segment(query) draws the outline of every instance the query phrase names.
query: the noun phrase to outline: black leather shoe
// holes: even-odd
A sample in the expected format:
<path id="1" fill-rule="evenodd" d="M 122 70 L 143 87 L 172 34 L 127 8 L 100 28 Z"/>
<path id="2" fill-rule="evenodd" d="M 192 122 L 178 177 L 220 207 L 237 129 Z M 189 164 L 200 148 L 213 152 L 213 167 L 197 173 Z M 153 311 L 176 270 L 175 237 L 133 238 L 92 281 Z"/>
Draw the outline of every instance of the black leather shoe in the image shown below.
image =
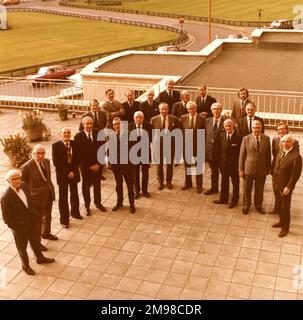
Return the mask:
<path id="1" fill-rule="evenodd" d="M 44 257 L 36 260 L 37 264 L 47 264 L 55 262 L 55 259 L 54 258 L 50 258 Z"/>
<path id="2" fill-rule="evenodd" d="M 129 211 L 132 215 L 133 214 L 136 212 L 135 206 L 133 205 L 131 205 Z"/>
<path id="3" fill-rule="evenodd" d="M 202 187 L 197 187 L 197 192 L 198 194 L 202 193 Z"/>
<path id="4" fill-rule="evenodd" d="M 248 214 L 249 209 L 247 208 L 243 208 L 242 211 L 243 214 L 246 215 Z"/>
<path id="5" fill-rule="evenodd" d="M 208 195 L 215 193 L 218 193 L 218 190 L 216 190 L 211 188 L 209 189 L 203 194 Z"/>
<path id="6" fill-rule="evenodd" d="M 50 234 L 48 235 L 42 235 L 43 240 L 44 239 L 53 240 L 58 240 L 58 237 L 54 235 Z"/>
<path id="7" fill-rule="evenodd" d="M 282 229 L 279 234 L 278 236 L 281 237 L 283 237 L 287 235 L 289 231 L 290 230 L 284 229 Z"/>
<path id="8" fill-rule="evenodd" d="M 106 212 L 107 210 L 102 204 L 98 204 L 97 206 L 96 204 L 96 208 L 103 212 Z"/>
<path id="9" fill-rule="evenodd" d="M 280 223 L 280 222 L 273 224 L 272 227 L 277 228 L 283 227 L 282 226 Z"/>
<path id="10" fill-rule="evenodd" d="M 256 208 L 257 212 L 258 212 L 262 214 L 265 214 L 266 213 L 263 207 L 258 207 Z"/>
<path id="11" fill-rule="evenodd" d="M 135 192 L 134 194 L 134 198 L 137 199 L 139 198 L 139 192 Z"/>
<path id="12" fill-rule="evenodd" d="M 64 228 L 68 228 L 69 226 L 69 224 L 67 223 L 65 224 L 61 223 L 61 226 Z"/>
<path id="13" fill-rule="evenodd" d="M 186 190 L 191 188 L 193 186 L 187 185 L 186 184 L 182 186 L 181 190 Z"/>
<path id="14" fill-rule="evenodd" d="M 158 186 L 158 190 L 163 190 L 164 189 L 164 185 L 163 184 L 159 184 Z"/>
<path id="15" fill-rule="evenodd" d="M 78 216 L 71 216 L 75 219 L 81 220 L 84 218 L 80 215 Z"/>
<path id="16" fill-rule="evenodd" d="M 216 204 L 228 204 L 228 201 L 218 200 L 217 200 L 212 201 Z"/>
<path id="17" fill-rule="evenodd" d="M 22 267 L 22 269 L 27 275 L 31 275 L 32 276 L 36 274 L 34 270 L 29 266 L 25 267 Z"/>
<path id="18" fill-rule="evenodd" d="M 150 193 L 148 192 L 144 193 L 143 192 L 143 196 L 147 198 L 150 198 Z"/>
<path id="19" fill-rule="evenodd" d="M 116 211 L 120 209 L 123 205 L 124 204 L 121 204 L 117 203 L 112 209 L 112 211 Z"/>
<path id="20" fill-rule="evenodd" d="M 237 206 L 237 203 L 235 203 L 231 202 L 228 207 L 230 209 L 232 209 Z"/>
<path id="21" fill-rule="evenodd" d="M 86 214 L 85 212 L 86 216 L 90 216 L 91 214 L 90 208 L 86 208 L 85 211 L 86 209 Z"/>
<path id="22" fill-rule="evenodd" d="M 47 251 L 47 248 L 43 245 L 40 243 L 40 250 L 43 252 Z"/>
<path id="23" fill-rule="evenodd" d="M 173 189 L 173 186 L 171 182 L 167 182 L 167 189 Z"/>

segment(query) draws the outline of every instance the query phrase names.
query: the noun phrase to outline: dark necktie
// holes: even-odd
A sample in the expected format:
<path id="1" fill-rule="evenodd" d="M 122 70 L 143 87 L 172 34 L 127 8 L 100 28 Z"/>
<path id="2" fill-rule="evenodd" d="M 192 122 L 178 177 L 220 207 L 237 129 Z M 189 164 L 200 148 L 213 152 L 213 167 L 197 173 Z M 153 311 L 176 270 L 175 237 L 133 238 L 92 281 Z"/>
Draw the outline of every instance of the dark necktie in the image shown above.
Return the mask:
<path id="1" fill-rule="evenodd" d="M 66 145 L 67 156 L 67 160 L 69 164 L 70 163 L 72 162 L 72 158 L 70 145 L 68 142 Z"/>
<path id="2" fill-rule="evenodd" d="M 172 99 L 173 95 L 172 90 L 171 91 L 170 89 L 169 94 L 170 99 Z"/>
<path id="3" fill-rule="evenodd" d="M 244 107 L 245 101 L 242 101 L 241 99 L 241 110 L 240 111 L 241 117 L 244 117 L 245 115 L 245 105 Z"/>
<path id="4" fill-rule="evenodd" d="M 88 135 L 88 139 L 90 143 L 93 143 L 92 137 L 90 132 Z"/>
<path id="5" fill-rule="evenodd" d="M 190 122 L 190 129 L 194 129 L 194 119 L 195 118 L 191 117 Z"/>
<path id="6" fill-rule="evenodd" d="M 203 107 L 205 103 L 205 100 L 203 96 L 202 98 L 202 103 Z"/>
<path id="7" fill-rule="evenodd" d="M 257 150 L 260 151 L 260 139 L 261 138 L 257 137 Z"/>
<path id="8" fill-rule="evenodd" d="M 42 162 L 40 162 L 40 167 L 42 172 L 45 179 L 47 179 L 47 175 L 46 170 Z"/>
<path id="9" fill-rule="evenodd" d="M 227 142 L 230 143 L 231 138 L 229 134 L 227 136 Z"/>
<path id="10" fill-rule="evenodd" d="M 94 122 L 97 126 L 98 124 L 98 119 L 97 112 L 94 112 Z"/>
<path id="11" fill-rule="evenodd" d="M 285 157 L 284 156 L 286 155 L 286 152 L 284 151 L 281 156 L 281 159 Z"/>
<path id="12" fill-rule="evenodd" d="M 216 119 L 213 127 L 214 134 L 215 132 L 216 134 L 216 132 L 218 128 L 217 124 L 217 120 Z"/>
<path id="13" fill-rule="evenodd" d="M 163 117 L 162 128 L 163 129 L 167 128 L 166 127 L 166 123 L 165 125 L 166 119 L 166 117 Z"/>
<path id="14" fill-rule="evenodd" d="M 250 117 L 249 120 L 249 131 L 251 134 L 252 130 L 252 117 Z"/>

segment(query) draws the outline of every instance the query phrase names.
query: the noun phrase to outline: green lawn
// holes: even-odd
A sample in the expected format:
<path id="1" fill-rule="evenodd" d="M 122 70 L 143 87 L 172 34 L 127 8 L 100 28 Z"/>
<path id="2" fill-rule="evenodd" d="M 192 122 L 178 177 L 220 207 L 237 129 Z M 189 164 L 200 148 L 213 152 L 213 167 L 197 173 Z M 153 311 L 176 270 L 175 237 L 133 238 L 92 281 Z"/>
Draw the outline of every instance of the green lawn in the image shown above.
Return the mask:
<path id="1" fill-rule="evenodd" d="M 213 17 L 217 17 L 235 20 L 249 20 L 258 21 L 257 12 L 258 7 L 263 9 L 261 19 L 263 21 L 287 18 L 293 18 L 296 14 L 291 13 L 295 5 L 303 5 L 303 1 L 293 0 L 256 0 L 252 1 L 244 0 L 212 0 L 212 9 Z M 208 12 L 208 0 L 156 0 L 132 1 L 124 0 L 124 8 L 139 10 L 147 10 L 159 12 L 165 12 L 201 16 L 207 16 Z M 75 0 L 79 2 L 84 0 Z M 92 4 L 93 0 L 90 1 Z"/>
<path id="2" fill-rule="evenodd" d="M 76 18 L 46 14 L 32 13 L 8 13 L 8 22 L 12 29 L 5 31 L 0 31 L 0 71 L 37 64 L 73 57 L 115 50 L 123 50 L 131 47 L 151 44 L 163 41 L 167 41 L 177 37 L 176 33 L 161 30 L 130 26 L 112 23 L 106 23 Z"/>

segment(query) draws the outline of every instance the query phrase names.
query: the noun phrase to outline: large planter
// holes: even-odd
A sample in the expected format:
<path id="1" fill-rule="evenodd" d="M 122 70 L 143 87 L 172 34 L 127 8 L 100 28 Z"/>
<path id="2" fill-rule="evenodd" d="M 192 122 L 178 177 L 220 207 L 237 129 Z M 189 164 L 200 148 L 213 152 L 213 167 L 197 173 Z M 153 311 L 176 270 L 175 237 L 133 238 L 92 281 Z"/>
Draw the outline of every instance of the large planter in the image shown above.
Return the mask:
<path id="1" fill-rule="evenodd" d="M 42 140 L 43 134 L 43 132 L 44 128 L 31 128 L 33 129 L 29 129 L 25 130 L 25 131 L 30 142 L 41 140 Z"/>
<path id="2" fill-rule="evenodd" d="M 68 120 L 68 108 L 64 108 L 62 109 L 58 109 L 59 116 L 62 121 Z"/>

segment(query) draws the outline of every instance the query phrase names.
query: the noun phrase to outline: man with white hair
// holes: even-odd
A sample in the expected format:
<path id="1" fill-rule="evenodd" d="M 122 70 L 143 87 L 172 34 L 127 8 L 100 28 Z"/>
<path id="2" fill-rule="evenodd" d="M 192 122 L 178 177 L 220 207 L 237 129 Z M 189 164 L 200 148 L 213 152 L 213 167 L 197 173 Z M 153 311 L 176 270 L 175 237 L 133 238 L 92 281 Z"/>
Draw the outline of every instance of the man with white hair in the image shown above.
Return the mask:
<path id="1" fill-rule="evenodd" d="M 302 158 L 298 152 L 294 147 L 294 140 L 292 136 L 287 134 L 280 139 L 282 148 L 278 154 L 276 159 L 275 166 L 273 172 L 272 178 L 275 200 L 277 206 L 277 210 L 279 214 L 279 222 L 274 224 L 273 227 L 277 228 L 281 228 L 279 235 L 280 238 L 286 236 L 289 231 L 290 221 L 290 216 L 291 196 L 297 182 L 300 177 L 302 170 Z"/>
<path id="2" fill-rule="evenodd" d="M 172 110 L 172 114 L 179 118 L 181 118 L 181 116 L 187 114 L 188 112 L 186 106 L 190 99 L 190 92 L 186 90 L 183 90 L 181 93 L 181 101 L 179 102 L 174 103 Z"/>
<path id="3" fill-rule="evenodd" d="M 146 101 L 142 102 L 140 106 L 139 110 L 143 112 L 144 116 L 144 121 L 148 123 L 150 123 L 151 118 L 155 116 L 159 115 L 159 111 L 158 106 L 159 104 L 157 100 L 154 100 L 154 91 L 155 90 L 151 89 L 147 91 L 147 97 Z"/>
<path id="4" fill-rule="evenodd" d="M 53 184 L 51 180 L 50 160 L 45 157 L 45 148 L 42 144 L 37 144 L 33 150 L 32 158 L 28 161 L 21 167 L 22 173 L 22 179 L 27 185 L 29 189 L 30 195 L 33 200 L 33 204 L 35 208 L 38 212 L 40 217 L 40 226 L 42 234 L 42 238 L 50 240 L 58 240 L 57 236 L 51 234 L 52 205 L 55 198 L 55 193 Z M 45 247 L 41 245 L 43 250 L 46 250 Z"/>
<path id="5" fill-rule="evenodd" d="M 21 173 L 19 170 L 13 169 L 7 172 L 7 179 L 9 186 L 5 191 L 1 199 L 1 207 L 3 220 L 12 231 L 17 249 L 22 262 L 22 269 L 29 275 L 35 275 L 35 271 L 29 266 L 29 258 L 27 252 L 27 245 L 30 241 L 30 245 L 35 255 L 38 264 L 51 263 L 55 261 L 54 259 L 44 257 L 41 251 L 40 244 L 41 231 L 38 227 L 40 218 L 39 214 L 35 209 L 33 205 L 29 190 L 24 182 L 21 182 Z"/>

